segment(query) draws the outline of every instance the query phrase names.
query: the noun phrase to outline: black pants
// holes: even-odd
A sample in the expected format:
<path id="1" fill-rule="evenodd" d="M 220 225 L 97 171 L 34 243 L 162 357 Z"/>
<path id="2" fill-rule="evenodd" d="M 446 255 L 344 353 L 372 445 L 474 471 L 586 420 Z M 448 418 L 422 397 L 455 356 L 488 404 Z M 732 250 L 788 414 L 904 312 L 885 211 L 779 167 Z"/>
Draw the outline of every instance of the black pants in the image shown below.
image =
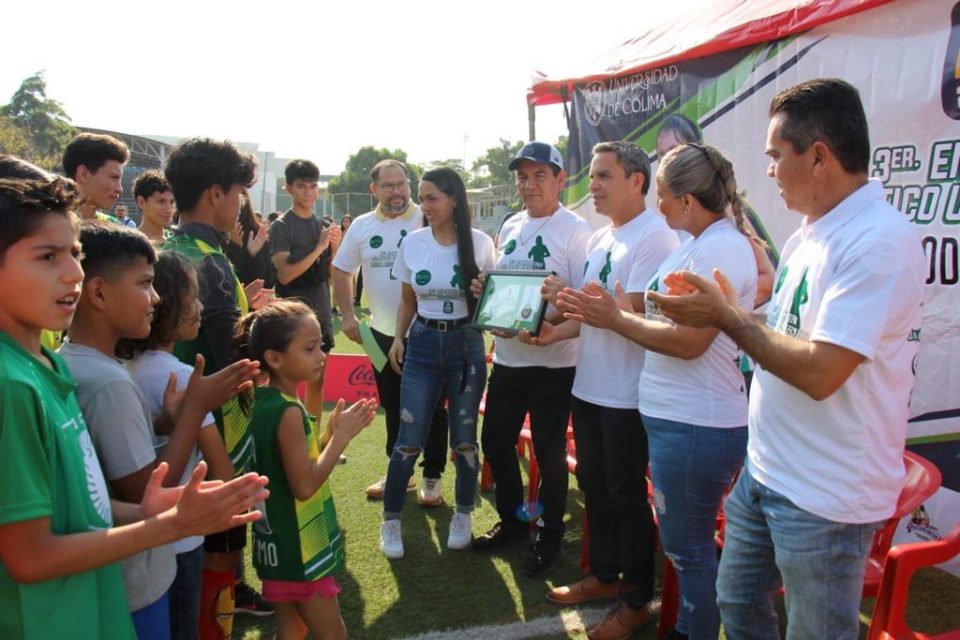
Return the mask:
<path id="1" fill-rule="evenodd" d="M 420 466 L 424 469 L 423 474 L 424 478 L 440 478 L 447 460 L 447 438 L 448 428 L 445 396 L 442 393 L 434 412 L 427 441 Z M 380 404 L 384 409 L 386 417 L 387 438 L 385 452 L 389 460 L 398 436 L 400 420 L 400 401 L 401 379 L 388 362 L 381 371 L 374 371 Z M 394 338 L 371 329 L 374 338 L 385 354 L 389 351 Z"/>
<path id="2" fill-rule="evenodd" d="M 282 298 L 297 299 L 303 302 L 313 310 L 321 327 L 322 337 L 321 348 L 324 353 L 330 353 L 334 346 L 334 333 L 333 329 L 331 300 L 329 290 L 329 283 L 325 281 L 313 287 L 301 289 L 278 288 L 277 292 Z"/>
<path id="3" fill-rule="evenodd" d="M 526 413 L 530 413 L 533 445 L 541 476 L 538 498 L 543 510 L 541 534 L 558 540 L 564 532 L 564 517 L 569 478 L 566 461 L 566 434 L 570 410 L 570 393 L 576 368 L 512 367 L 495 364 L 488 382 L 486 408 L 481 440 L 484 455 L 491 468 L 493 479 L 496 484 L 496 505 L 501 522 L 517 525 L 526 501 L 515 447 Z"/>
<path id="4" fill-rule="evenodd" d="M 585 496 L 589 530 L 589 545 L 591 573 L 604 582 L 611 582 L 622 576 L 619 599 L 634 608 L 642 608 L 653 599 L 655 527 L 647 495 L 646 472 L 648 464 L 647 436 L 638 410 L 602 407 L 574 397 L 571 402 L 577 451 L 577 480 Z"/>

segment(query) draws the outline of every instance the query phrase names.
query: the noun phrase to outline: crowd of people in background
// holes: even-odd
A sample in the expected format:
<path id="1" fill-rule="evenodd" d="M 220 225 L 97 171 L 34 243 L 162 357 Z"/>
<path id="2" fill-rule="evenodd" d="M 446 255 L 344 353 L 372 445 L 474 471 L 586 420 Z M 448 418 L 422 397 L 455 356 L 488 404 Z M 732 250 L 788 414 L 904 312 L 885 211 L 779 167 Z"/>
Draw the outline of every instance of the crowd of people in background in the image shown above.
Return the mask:
<path id="1" fill-rule="evenodd" d="M 785 586 L 789 637 L 855 639 L 867 542 L 894 505 L 904 476 L 902 457 L 924 278 L 920 238 L 868 177 L 869 133 L 858 91 L 842 80 L 818 79 L 784 90 L 772 100 L 765 153 L 785 206 L 802 217 L 775 267 L 724 151 L 704 143 L 699 126 L 679 114 L 666 119 L 657 137 L 656 172 L 646 151 L 628 140 L 594 146 L 588 182 L 599 229 L 559 202 L 567 177 L 559 150 L 536 140 L 523 146 L 510 163 L 524 208 L 503 222 L 495 240 L 473 227 L 463 179 L 448 168 L 423 173 L 413 203 L 409 170 L 400 160 L 382 160 L 370 171 L 374 210 L 339 222 L 315 214 L 320 169 L 306 158 L 290 161 L 283 177 L 293 205 L 264 219 L 249 199 L 257 161 L 230 142 L 194 137 L 175 146 L 161 170 L 145 170 L 132 184 L 140 225 L 118 201 L 128 149 L 109 135 L 81 133 L 65 148 L 61 177 L 9 156 L 0 157 L 0 470 L 0 635 L 7 638 L 229 639 L 235 610 L 275 616 L 278 638 L 345 638 L 336 575 L 345 567 L 345 544 L 329 479 L 351 441 L 384 409 L 386 461 L 370 473 L 369 499 L 383 501 L 378 547 L 391 562 L 404 558 L 404 534 L 401 518 L 409 488 L 423 508 L 443 504 L 442 479 L 448 458 L 456 472 L 446 548 L 487 554 L 525 544 L 521 573 L 540 577 L 555 567 L 565 530 L 571 445 L 589 527 L 589 570 L 580 580 L 547 590 L 546 599 L 562 607 L 613 599 L 608 615 L 587 633 L 592 640 L 625 639 L 651 621 L 657 539 L 678 574 L 681 606 L 672 638 L 727 639 L 780 637 L 772 593 Z M 492 367 L 474 312 L 491 270 L 541 272 L 545 315 L 540 331 L 493 330 Z M 387 364 L 374 370 L 379 401 L 336 402 L 324 420 L 325 359 L 335 349 L 333 313 L 346 339 L 380 351 Z M 540 471 L 537 504 L 526 501 L 516 447 L 521 429 L 528 428 Z M 479 470 L 485 459 L 495 484 L 496 526 L 474 532 Z M 262 595 L 244 584 L 242 556 L 249 539 Z M 720 510 L 725 510 L 725 550 L 718 564 L 714 530 Z"/>

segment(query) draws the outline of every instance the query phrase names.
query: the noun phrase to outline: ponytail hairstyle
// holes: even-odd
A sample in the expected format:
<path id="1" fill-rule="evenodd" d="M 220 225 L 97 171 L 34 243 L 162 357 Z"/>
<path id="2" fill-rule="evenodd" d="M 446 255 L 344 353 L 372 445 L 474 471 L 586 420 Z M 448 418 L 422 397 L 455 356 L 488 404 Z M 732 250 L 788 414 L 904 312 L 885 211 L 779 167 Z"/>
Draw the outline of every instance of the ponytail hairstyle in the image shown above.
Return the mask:
<path id="1" fill-rule="evenodd" d="M 658 177 L 676 197 L 690 194 L 707 210 L 719 216 L 725 216 L 728 206 L 731 210 L 735 225 L 742 234 L 764 246 L 764 242 L 747 229 L 744 220 L 743 202 L 738 191 L 732 164 L 714 147 L 697 143 L 688 143 L 674 148 L 664 156 L 658 169 Z"/>
<path id="2" fill-rule="evenodd" d="M 173 251 L 160 251 L 154 264 L 155 277 L 153 286 L 161 300 L 155 308 L 149 336 L 143 339 L 121 339 L 118 343 L 115 351 L 118 358 L 130 359 L 143 352 L 158 349 L 173 342 L 176 338 L 176 333 L 185 313 L 196 313 L 197 306 L 184 304 L 187 300 L 194 301 L 198 294 L 198 283 L 196 271 L 189 259 L 182 255 Z"/>
<path id="3" fill-rule="evenodd" d="M 467 199 L 465 186 L 460 176 L 455 170 L 445 167 L 441 167 L 426 172 L 421 176 L 421 181 L 432 183 L 443 193 L 454 200 L 453 220 L 456 233 L 458 260 L 461 276 L 461 285 L 471 318 L 475 314 L 476 301 L 469 289 L 470 283 L 480 274 L 476 263 L 471 224 L 471 212 Z"/>
<path id="4" fill-rule="evenodd" d="M 235 326 L 233 341 L 236 359 L 246 358 L 259 362 L 262 371 L 271 372 L 264 356 L 267 350 L 286 352 L 303 319 L 315 315 L 311 308 L 298 300 L 280 299 L 238 320 Z"/>

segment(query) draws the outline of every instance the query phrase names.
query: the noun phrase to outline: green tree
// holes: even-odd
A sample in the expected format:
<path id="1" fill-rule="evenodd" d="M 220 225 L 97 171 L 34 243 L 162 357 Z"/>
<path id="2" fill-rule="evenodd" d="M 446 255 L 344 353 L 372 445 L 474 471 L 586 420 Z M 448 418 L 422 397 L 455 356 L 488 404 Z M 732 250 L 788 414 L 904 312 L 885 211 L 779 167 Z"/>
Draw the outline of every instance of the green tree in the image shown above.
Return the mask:
<path id="1" fill-rule="evenodd" d="M 523 145 L 523 141 L 511 142 L 501 137 L 499 146 L 490 148 L 475 160 L 471 168 L 472 176 L 470 183 L 470 187 L 483 187 L 513 183 L 514 179 L 511 171 L 507 168 L 510 162 Z"/>
<path id="2" fill-rule="evenodd" d="M 462 160 L 458 158 L 448 158 L 448 159 L 432 161 L 426 164 L 426 168 L 430 169 L 445 168 L 449 168 L 455 170 L 460 176 L 464 183 L 468 188 L 472 186 L 472 177 L 464 168 Z"/>
<path id="3" fill-rule="evenodd" d="M 562 134 L 558 139 L 554 144 L 554 145 L 558 150 L 563 158 L 565 159 L 567 158 L 568 144 L 568 136 Z"/>
<path id="4" fill-rule="evenodd" d="M 24 80 L 7 105 L 0 107 L 0 115 L 5 121 L 0 127 L 6 130 L 8 124 L 21 132 L 23 137 L 28 141 L 28 148 L 15 151 L 16 144 L 9 142 L 5 134 L 2 140 L 0 150 L 22 156 L 45 168 L 53 169 L 59 166 L 64 148 L 77 131 L 70 123 L 70 119 L 62 105 L 57 101 L 47 97 L 43 70 Z"/>
<path id="5" fill-rule="evenodd" d="M 393 159 L 403 162 L 407 167 L 410 174 L 412 196 L 416 197 L 416 188 L 419 181 L 419 176 L 422 172 L 418 166 L 408 162 L 406 152 L 400 149 L 392 150 L 385 148 L 377 148 L 370 145 L 361 148 L 348 158 L 344 170 L 335 178 L 331 180 L 328 186 L 329 194 L 369 194 L 370 173 L 374 165 L 378 162 L 385 159 Z M 338 212 L 348 212 L 353 215 L 369 211 L 371 207 L 371 199 L 362 197 L 335 198 Z"/>

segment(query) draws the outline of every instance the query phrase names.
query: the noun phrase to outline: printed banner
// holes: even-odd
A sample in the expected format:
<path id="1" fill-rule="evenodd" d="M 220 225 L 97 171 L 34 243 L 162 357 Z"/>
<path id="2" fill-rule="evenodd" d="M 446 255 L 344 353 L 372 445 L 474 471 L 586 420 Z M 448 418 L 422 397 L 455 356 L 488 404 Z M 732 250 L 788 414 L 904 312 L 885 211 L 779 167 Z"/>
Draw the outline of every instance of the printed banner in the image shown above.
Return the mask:
<path id="1" fill-rule="evenodd" d="M 810 78 L 841 77 L 859 88 L 866 108 L 873 148 L 871 176 L 884 182 L 888 200 L 920 228 L 929 265 L 920 352 L 915 363 L 915 379 L 907 446 L 936 463 L 945 474 L 941 491 L 900 527 L 900 541 L 937 538 L 960 519 L 960 308 L 958 225 L 960 221 L 960 34 L 960 2 L 953 0 L 896 1 L 813 29 L 800 35 L 698 59 L 685 60 L 628 76 L 574 86 L 569 136 L 567 203 L 598 227 L 604 221 L 594 213 L 587 188 L 591 146 L 600 141 L 625 139 L 636 142 L 650 154 L 656 171 L 659 153 L 680 141 L 702 140 L 720 149 L 733 162 L 739 186 L 751 206 L 753 227 L 771 244 L 771 258 L 799 224 L 799 215 L 785 209 L 773 180 L 766 175 L 768 161 L 764 153 L 770 100 L 777 92 Z M 960 558 L 947 567 L 960 574 Z"/>

